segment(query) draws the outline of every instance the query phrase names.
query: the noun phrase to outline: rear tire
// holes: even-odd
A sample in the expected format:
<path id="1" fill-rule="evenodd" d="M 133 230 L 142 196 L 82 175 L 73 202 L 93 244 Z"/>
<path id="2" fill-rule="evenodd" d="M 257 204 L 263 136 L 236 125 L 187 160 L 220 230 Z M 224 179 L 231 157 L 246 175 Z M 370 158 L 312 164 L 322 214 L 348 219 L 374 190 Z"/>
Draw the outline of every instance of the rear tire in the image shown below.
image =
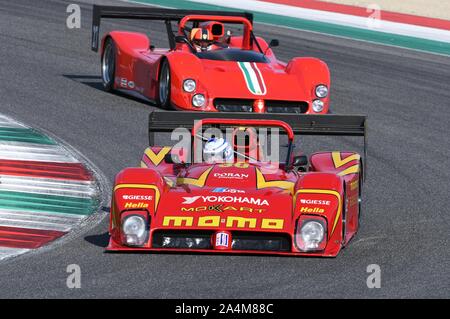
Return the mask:
<path id="1" fill-rule="evenodd" d="M 164 109 L 172 109 L 171 102 L 171 80 L 170 67 L 167 59 L 163 59 L 161 63 L 159 75 L 158 97 L 157 102 L 158 106 Z"/>
<path id="2" fill-rule="evenodd" d="M 105 42 L 104 50 L 101 61 L 101 70 L 102 80 L 105 91 L 110 92 L 114 91 L 115 69 L 116 53 L 116 49 L 114 41 L 109 37 Z"/>

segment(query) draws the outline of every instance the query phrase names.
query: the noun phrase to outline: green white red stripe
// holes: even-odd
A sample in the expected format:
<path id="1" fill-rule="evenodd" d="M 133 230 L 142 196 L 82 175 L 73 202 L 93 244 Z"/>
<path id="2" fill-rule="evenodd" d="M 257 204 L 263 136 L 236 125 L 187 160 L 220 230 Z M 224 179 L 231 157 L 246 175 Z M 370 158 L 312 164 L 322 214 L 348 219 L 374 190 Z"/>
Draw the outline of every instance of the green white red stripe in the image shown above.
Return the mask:
<path id="1" fill-rule="evenodd" d="M 51 138 L 33 129 L 0 114 L 0 260 L 19 255 L 47 244 L 63 236 L 82 223 L 88 216 L 97 211 L 99 203 L 99 188 L 92 172 L 79 162 L 76 155 L 63 146 L 58 144 Z"/>
<path id="2" fill-rule="evenodd" d="M 427 18 L 383 11 L 379 12 L 381 16 L 364 8 L 358 8 L 333 4 L 325 4 L 321 1 L 307 0 L 303 1 L 289 0 L 266 0 L 262 1 L 254 0 L 169 0 L 128 0 L 128 1 L 182 9 L 225 10 L 237 9 L 254 13 L 254 22 L 259 22 L 296 29 L 305 30 L 341 37 L 428 52 L 439 54 L 450 55 L 450 25 L 448 20 Z"/>
<path id="3" fill-rule="evenodd" d="M 256 63 L 248 62 L 237 62 L 239 67 L 242 72 L 245 81 L 248 89 L 252 94 L 257 95 L 264 95 L 267 93 L 265 84 L 264 79 Z"/>

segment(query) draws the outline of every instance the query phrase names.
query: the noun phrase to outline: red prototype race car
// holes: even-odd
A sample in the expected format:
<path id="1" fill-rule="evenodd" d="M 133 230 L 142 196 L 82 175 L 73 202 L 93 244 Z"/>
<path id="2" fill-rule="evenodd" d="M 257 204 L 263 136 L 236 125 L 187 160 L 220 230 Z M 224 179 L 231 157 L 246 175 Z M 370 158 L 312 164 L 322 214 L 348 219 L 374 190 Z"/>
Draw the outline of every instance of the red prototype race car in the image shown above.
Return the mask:
<path id="1" fill-rule="evenodd" d="M 176 251 L 228 253 L 246 253 L 334 257 L 354 236 L 358 230 L 361 204 L 361 191 L 363 179 L 363 158 L 355 152 L 320 152 L 309 156 L 294 154 L 294 138 L 296 134 L 365 136 L 365 116 L 324 115 L 289 115 L 242 113 L 237 120 L 235 113 L 215 113 L 214 118 L 204 112 L 185 112 L 174 118 L 172 112 L 151 112 L 149 125 L 150 147 L 146 149 L 139 168 L 126 168 L 116 176 L 111 205 L 109 251 Z M 276 129 L 287 140 L 285 161 L 269 162 L 262 138 L 267 129 Z M 185 128 L 191 141 L 187 149 L 180 150 L 177 146 L 153 146 L 154 138 L 179 127 Z M 227 147 L 218 151 L 228 155 L 225 161 L 207 159 L 197 160 L 195 156 L 197 151 L 206 156 L 210 143 L 223 142 L 224 138 L 217 138 L 224 131 L 229 133 Z M 214 129 L 215 137 L 205 136 L 209 129 Z"/>
<path id="2" fill-rule="evenodd" d="M 104 87 L 108 91 L 117 90 L 143 98 L 163 108 L 172 108 L 180 110 L 203 111 L 275 113 L 299 113 L 322 114 L 328 113 L 330 77 L 328 66 L 319 59 L 308 57 L 296 57 L 286 63 L 277 59 L 271 49 L 279 44 L 276 38 L 269 43 L 253 34 L 252 14 L 239 12 L 222 12 L 187 10 L 176 10 L 155 8 L 100 6 L 94 5 L 92 35 L 92 50 L 98 51 L 99 45 L 100 23 L 102 18 L 110 18 L 160 20 L 165 22 L 170 48 L 156 48 L 145 33 L 114 31 L 108 33 L 101 39 L 101 70 Z M 233 33 L 237 26 L 239 34 Z M 178 23 L 174 32 L 174 22 Z"/>

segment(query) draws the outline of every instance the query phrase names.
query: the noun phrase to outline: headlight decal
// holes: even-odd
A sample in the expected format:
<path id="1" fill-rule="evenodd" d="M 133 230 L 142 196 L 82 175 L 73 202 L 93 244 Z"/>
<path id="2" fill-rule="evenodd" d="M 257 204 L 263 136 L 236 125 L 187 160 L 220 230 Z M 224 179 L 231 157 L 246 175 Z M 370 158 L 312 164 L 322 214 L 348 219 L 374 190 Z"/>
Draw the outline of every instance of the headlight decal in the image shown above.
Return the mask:
<path id="1" fill-rule="evenodd" d="M 335 218 L 333 222 L 333 224 L 332 229 L 330 233 L 330 237 L 332 236 L 337 225 L 340 217 L 342 213 L 342 202 L 341 195 L 336 191 L 331 190 L 313 189 L 300 189 L 295 193 L 294 200 L 294 207 L 295 205 L 297 200 L 297 196 L 299 193 L 304 194 L 327 194 L 332 195 L 336 197 L 338 201 L 338 207 Z"/>

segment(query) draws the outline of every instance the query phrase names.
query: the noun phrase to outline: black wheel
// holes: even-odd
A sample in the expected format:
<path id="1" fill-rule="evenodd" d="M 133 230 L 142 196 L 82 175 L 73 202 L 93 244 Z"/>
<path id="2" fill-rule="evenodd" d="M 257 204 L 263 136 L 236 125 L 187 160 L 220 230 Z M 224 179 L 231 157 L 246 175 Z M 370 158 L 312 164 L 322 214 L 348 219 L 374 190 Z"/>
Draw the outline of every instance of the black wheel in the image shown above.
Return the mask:
<path id="1" fill-rule="evenodd" d="M 116 58 L 115 53 L 116 53 L 114 41 L 110 38 L 108 38 L 105 43 L 104 51 L 102 56 L 101 65 L 101 69 L 102 79 L 103 85 L 106 91 L 110 92 L 114 90 L 115 68 L 115 60 Z"/>
<path id="2" fill-rule="evenodd" d="M 165 58 L 161 63 L 159 75 L 159 80 L 158 97 L 157 102 L 159 107 L 166 109 L 171 109 L 171 100 L 170 96 L 171 92 L 171 86 L 170 67 L 168 62 Z"/>

